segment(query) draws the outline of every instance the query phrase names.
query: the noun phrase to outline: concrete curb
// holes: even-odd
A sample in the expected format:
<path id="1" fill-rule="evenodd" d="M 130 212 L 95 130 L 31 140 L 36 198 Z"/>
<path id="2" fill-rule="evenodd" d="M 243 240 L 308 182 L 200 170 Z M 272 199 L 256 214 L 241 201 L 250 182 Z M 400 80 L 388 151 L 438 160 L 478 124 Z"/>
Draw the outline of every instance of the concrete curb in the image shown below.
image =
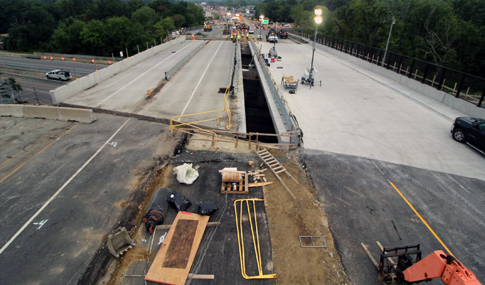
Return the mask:
<path id="1" fill-rule="evenodd" d="M 47 106 L 22 105 L 12 104 L 8 104 L 6 105 L 0 105 L 0 117 L 7 117 L 30 118 L 39 118 L 55 120 L 66 121 L 77 121 L 83 123 L 91 123 L 97 120 L 92 109 L 70 108 L 65 107 Z"/>
<path id="2" fill-rule="evenodd" d="M 49 92 L 52 98 L 53 104 L 56 105 L 67 100 L 73 96 L 113 76 L 118 73 L 124 71 L 140 62 L 145 60 L 158 53 L 185 41 L 185 37 L 182 36 L 174 40 L 152 48 L 109 66 L 72 82 Z"/>

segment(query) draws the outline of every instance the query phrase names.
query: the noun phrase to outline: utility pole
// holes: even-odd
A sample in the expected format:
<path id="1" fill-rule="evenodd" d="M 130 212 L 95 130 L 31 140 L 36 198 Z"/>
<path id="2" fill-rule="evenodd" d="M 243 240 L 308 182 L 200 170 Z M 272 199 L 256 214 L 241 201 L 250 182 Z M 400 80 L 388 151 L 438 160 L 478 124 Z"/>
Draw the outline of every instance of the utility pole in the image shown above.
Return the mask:
<path id="1" fill-rule="evenodd" d="M 393 17 L 388 38 L 385 51 L 382 61 L 382 66 L 384 66 L 387 52 L 390 40 L 392 29 L 392 28 L 395 23 L 395 17 Z"/>

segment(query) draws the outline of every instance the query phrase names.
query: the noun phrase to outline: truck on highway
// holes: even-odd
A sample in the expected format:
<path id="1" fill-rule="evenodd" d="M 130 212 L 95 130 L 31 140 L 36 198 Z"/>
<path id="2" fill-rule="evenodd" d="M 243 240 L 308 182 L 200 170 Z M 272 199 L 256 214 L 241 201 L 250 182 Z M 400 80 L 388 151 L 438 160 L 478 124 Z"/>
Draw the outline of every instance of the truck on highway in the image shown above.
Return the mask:
<path id="1" fill-rule="evenodd" d="M 204 25 L 204 31 L 212 31 L 212 26 L 210 22 L 206 23 Z"/>
<path id="2" fill-rule="evenodd" d="M 46 73 L 46 78 L 49 79 L 56 79 L 66 81 L 72 78 L 70 71 L 66 71 L 57 69 L 58 70 L 53 70 L 49 72 Z"/>

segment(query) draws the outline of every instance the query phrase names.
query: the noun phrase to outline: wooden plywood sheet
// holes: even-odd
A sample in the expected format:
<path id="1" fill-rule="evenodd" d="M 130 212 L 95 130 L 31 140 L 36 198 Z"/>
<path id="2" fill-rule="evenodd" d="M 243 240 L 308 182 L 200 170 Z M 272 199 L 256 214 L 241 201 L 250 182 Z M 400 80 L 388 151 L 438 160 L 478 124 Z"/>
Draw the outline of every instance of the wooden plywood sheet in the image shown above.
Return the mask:
<path id="1" fill-rule="evenodd" d="M 146 276 L 145 280 L 162 284 L 185 284 L 188 275 L 196 254 L 209 219 L 209 216 L 205 216 L 181 211 L 177 215 L 173 223 Z"/>

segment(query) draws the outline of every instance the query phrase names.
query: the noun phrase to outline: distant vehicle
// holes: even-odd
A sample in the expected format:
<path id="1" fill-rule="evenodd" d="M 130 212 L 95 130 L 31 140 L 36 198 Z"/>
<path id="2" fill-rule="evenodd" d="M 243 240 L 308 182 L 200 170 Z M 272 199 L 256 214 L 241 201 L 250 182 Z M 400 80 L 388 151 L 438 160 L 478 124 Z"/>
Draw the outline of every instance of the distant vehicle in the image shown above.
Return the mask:
<path id="1" fill-rule="evenodd" d="M 268 41 L 269 36 L 273 35 L 276 36 L 276 31 L 274 29 L 270 29 L 266 35 L 266 40 Z"/>
<path id="2" fill-rule="evenodd" d="M 210 23 L 206 23 L 204 26 L 204 31 L 212 31 L 212 24 Z"/>
<path id="3" fill-rule="evenodd" d="M 254 34 L 254 27 L 250 27 L 249 30 L 249 34 Z"/>
<path id="4" fill-rule="evenodd" d="M 69 71 L 59 70 L 54 70 L 46 73 L 46 78 L 49 79 L 53 79 L 62 80 L 66 81 L 72 78 L 72 77 Z"/>
<path id="5" fill-rule="evenodd" d="M 281 29 L 278 33 L 278 37 L 282 39 L 287 39 L 288 37 L 288 31 Z"/>
<path id="6" fill-rule="evenodd" d="M 277 43 L 278 41 L 278 37 L 275 35 L 270 35 L 269 37 L 268 35 L 267 42 L 273 43 Z"/>
<path id="7" fill-rule="evenodd" d="M 453 139 L 461 143 L 466 143 L 479 151 L 483 154 L 485 154 L 485 121 L 484 119 L 469 117 L 457 117 L 451 128 L 451 131 Z"/>

